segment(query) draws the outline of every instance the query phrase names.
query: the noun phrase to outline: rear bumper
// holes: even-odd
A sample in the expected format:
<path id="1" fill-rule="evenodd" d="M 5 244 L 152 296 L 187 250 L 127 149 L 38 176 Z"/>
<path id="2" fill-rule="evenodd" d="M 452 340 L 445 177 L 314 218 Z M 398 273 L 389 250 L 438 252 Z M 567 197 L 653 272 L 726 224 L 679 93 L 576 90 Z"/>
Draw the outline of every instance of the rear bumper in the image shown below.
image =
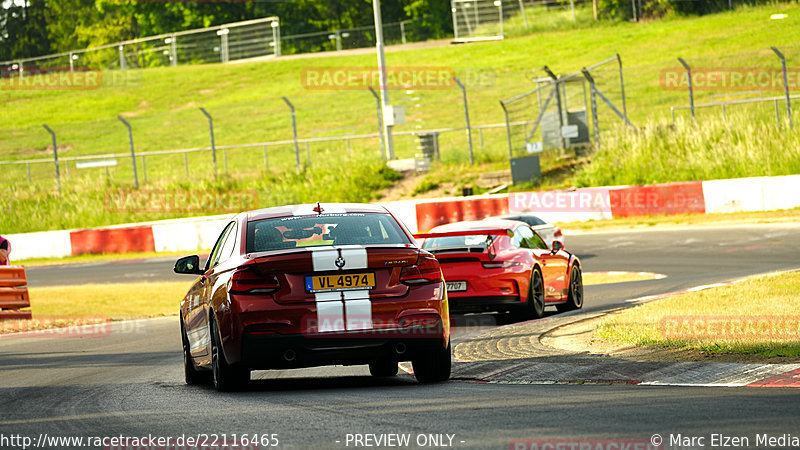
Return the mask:
<path id="1" fill-rule="evenodd" d="M 251 369 L 284 369 L 330 365 L 348 365 L 367 364 L 380 359 L 391 359 L 397 361 L 408 361 L 446 345 L 441 326 L 435 327 L 373 331 L 354 333 L 340 333 L 329 335 L 266 335 L 246 333 L 242 339 L 241 363 Z"/>
<path id="2" fill-rule="evenodd" d="M 482 296 L 460 297 L 450 296 L 449 301 L 450 311 L 458 313 L 492 311 L 506 311 L 516 309 L 525 305 L 520 302 L 520 297 L 515 295 L 513 296 Z"/>

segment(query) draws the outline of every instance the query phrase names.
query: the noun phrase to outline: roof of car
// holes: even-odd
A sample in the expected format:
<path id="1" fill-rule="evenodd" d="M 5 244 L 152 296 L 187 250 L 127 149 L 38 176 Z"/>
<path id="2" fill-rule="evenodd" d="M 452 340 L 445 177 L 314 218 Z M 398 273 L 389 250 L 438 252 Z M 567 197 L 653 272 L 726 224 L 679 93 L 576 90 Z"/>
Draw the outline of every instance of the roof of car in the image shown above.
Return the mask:
<path id="1" fill-rule="evenodd" d="M 322 209 L 322 214 L 375 213 L 388 213 L 387 209 L 381 205 L 357 203 L 313 203 L 311 204 L 302 204 L 273 207 L 245 212 L 245 220 L 249 221 L 290 216 L 294 216 L 315 215 L 320 213 L 314 209 L 319 205 Z"/>
<path id="2" fill-rule="evenodd" d="M 510 220 L 496 219 L 492 218 L 478 221 L 468 221 L 456 222 L 438 226 L 430 230 L 430 232 L 438 232 L 462 230 L 479 230 L 496 229 L 500 228 L 505 229 L 514 229 L 520 226 L 525 226 L 524 222 Z"/>

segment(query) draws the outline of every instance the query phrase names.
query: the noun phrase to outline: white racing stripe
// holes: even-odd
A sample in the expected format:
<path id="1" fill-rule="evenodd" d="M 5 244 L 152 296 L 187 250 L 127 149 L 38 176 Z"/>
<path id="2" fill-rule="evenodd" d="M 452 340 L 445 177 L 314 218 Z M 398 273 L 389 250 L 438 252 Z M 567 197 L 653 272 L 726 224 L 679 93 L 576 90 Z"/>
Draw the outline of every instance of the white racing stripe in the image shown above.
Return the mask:
<path id="1" fill-rule="evenodd" d="M 330 292 L 316 293 L 315 298 L 317 309 L 318 328 L 319 332 L 367 330 L 373 328 L 372 317 L 372 308 L 368 289 L 357 291 Z M 363 269 L 367 268 L 367 250 L 360 246 L 342 246 L 326 248 L 312 248 L 313 272 L 344 270 Z M 336 260 L 341 256 L 344 261 L 344 266 L 340 268 L 336 266 Z"/>
<path id="2" fill-rule="evenodd" d="M 340 268 L 336 266 L 335 262 L 339 257 L 341 251 L 341 256 L 345 264 L 341 269 L 342 270 L 361 269 L 367 268 L 367 253 L 366 249 L 360 246 L 355 245 L 351 246 L 344 246 L 325 248 L 320 249 L 312 248 L 313 271 L 327 271 L 340 270 Z"/>

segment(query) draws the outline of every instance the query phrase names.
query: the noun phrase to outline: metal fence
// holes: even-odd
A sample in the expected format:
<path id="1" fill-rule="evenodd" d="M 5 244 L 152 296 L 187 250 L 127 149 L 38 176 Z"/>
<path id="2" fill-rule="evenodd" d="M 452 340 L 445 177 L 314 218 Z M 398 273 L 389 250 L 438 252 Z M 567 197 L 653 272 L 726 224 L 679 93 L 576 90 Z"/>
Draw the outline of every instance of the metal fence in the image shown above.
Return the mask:
<path id="1" fill-rule="evenodd" d="M 42 56 L 0 62 L 0 77 L 24 77 L 32 73 L 51 70 L 108 69 L 127 69 L 172 66 L 190 64 L 222 63 L 253 58 L 369 47 L 374 45 L 375 41 L 373 26 L 282 36 L 278 16 L 258 19 L 129 40 L 83 49 Z M 387 44 L 405 43 L 411 39 L 406 31 L 407 21 L 383 24 L 384 38 Z"/>
<path id="2" fill-rule="evenodd" d="M 679 120 L 695 123 L 705 120 L 724 120 L 734 125 L 733 119 L 739 117 L 751 123 L 792 127 L 798 120 L 797 108 L 792 105 L 800 96 L 800 47 L 771 47 L 756 51 L 702 58 L 675 58 L 654 64 L 625 66 L 619 56 L 582 68 L 570 68 L 573 72 L 566 75 L 557 75 L 546 65 L 532 72 L 530 78 L 534 84 L 531 89 L 500 101 L 508 123 L 508 156 L 545 151 L 545 155 L 557 158 L 571 157 L 585 148 L 596 147 L 602 140 L 602 132 L 621 127 L 635 128 L 636 124 L 658 122 L 666 118 L 674 126 Z"/>
<path id="3" fill-rule="evenodd" d="M 792 102 L 800 96 L 800 47 L 784 47 L 706 58 L 670 58 L 648 65 L 628 64 L 617 55 L 600 62 L 586 61 L 587 67 L 564 67 L 557 61 L 531 61 L 530 71 L 510 72 L 494 67 L 452 67 L 454 78 L 435 86 L 398 86 L 390 92 L 392 104 L 405 106 L 406 123 L 396 126 L 393 135 L 397 159 L 416 158 L 420 151 L 421 136 L 434 137 L 441 161 L 461 163 L 499 161 L 541 150 L 554 165 L 602 142 L 605 132 L 653 121 L 725 119 L 741 116 L 752 122 L 789 127 L 798 122 L 798 110 Z M 52 123 L 23 128 L 0 129 L 0 151 L 8 158 L 1 162 L 5 185 L 54 187 L 61 182 L 97 183 L 100 178 L 131 185 L 207 179 L 227 172 L 246 176 L 273 175 L 302 166 L 346 167 L 359 161 L 380 161 L 383 157 L 379 122 L 380 106 L 371 92 L 365 88 L 354 90 L 334 88 L 287 93 L 287 97 L 262 98 L 255 92 L 253 101 L 231 104 L 183 104 L 164 114 L 129 114 L 90 122 Z M 360 42 L 357 35 L 340 32 L 314 38 L 336 50 Z"/>

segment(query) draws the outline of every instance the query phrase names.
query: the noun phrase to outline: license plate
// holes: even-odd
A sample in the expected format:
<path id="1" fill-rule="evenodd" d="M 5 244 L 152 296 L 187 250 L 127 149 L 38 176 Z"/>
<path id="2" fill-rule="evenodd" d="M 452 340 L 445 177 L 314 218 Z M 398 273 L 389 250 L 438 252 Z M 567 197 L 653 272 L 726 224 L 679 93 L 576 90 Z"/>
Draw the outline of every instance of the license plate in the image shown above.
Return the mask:
<path id="1" fill-rule="evenodd" d="M 375 277 L 374 273 L 359 273 L 355 274 L 343 274 L 312 276 L 305 277 L 306 291 L 310 293 L 323 292 L 374 289 L 375 285 Z"/>
<path id="2" fill-rule="evenodd" d="M 450 282 L 446 282 L 446 287 L 447 291 L 452 292 L 456 292 L 465 291 L 467 290 L 467 286 L 466 281 L 454 281 Z"/>

